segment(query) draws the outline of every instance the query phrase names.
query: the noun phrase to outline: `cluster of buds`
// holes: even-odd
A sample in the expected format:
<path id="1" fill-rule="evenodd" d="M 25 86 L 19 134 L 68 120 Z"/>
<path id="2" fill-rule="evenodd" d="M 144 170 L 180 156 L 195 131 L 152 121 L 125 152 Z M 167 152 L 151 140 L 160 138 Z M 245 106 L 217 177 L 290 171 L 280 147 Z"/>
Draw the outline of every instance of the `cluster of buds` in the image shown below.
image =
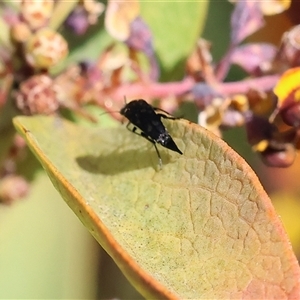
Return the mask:
<path id="1" fill-rule="evenodd" d="M 11 38 L 1 45 L 0 58 L 1 70 L 0 75 L 1 89 L 3 97 L 0 103 L 0 112 L 2 115 L 13 115 L 13 108 L 17 108 L 18 112 L 26 115 L 41 114 L 51 114 L 57 112 L 59 105 L 58 100 L 56 96 L 55 85 L 52 84 L 52 78 L 48 73 L 49 69 L 58 64 L 68 55 L 68 45 L 64 38 L 57 32 L 49 27 L 49 23 L 54 9 L 54 0 L 24 0 L 19 3 L 18 11 L 14 11 L 9 7 L 3 6 L 3 18 L 8 26 L 2 30 L 7 30 L 7 35 Z M 24 160 L 25 142 L 16 134 L 14 138 L 6 139 L 6 146 L 2 148 L 3 156 L 0 167 L 0 201 L 7 204 L 18 198 L 24 197 L 29 192 L 29 184 L 23 177 L 17 174 L 17 162 Z M 2 127 L 2 134 L 8 136 L 13 136 L 12 132 L 6 132 Z M 4 105 L 8 102 L 12 102 L 13 105 Z M 1 125 L 5 128 L 7 124 Z"/>
<path id="2" fill-rule="evenodd" d="M 263 26 L 263 14 L 265 9 L 269 14 L 274 12 L 274 8 L 251 1 L 239 1 L 236 5 L 231 18 L 231 39 L 228 51 L 218 64 L 214 65 L 210 50 L 210 44 L 203 40 L 199 41 L 196 49 L 187 62 L 187 73 L 196 81 L 191 90 L 193 99 L 199 110 L 198 120 L 199 124 L 220 135 L 223 129 L 232 127 L 245 126 L 249 142 L 255 151 L 259 153 L 266 164 L 275 167 L 286 167 L 291 165 L 294 161 L 296 153 L 300 146 L 299 137 L 300 106 L 299 102 L 300 88 L 300 43 L 300 24 L 284 34 L 280 47 L 265 43 L 258 43 L 240 44 L 245 38 L 259 29 Z M 232 64 L 236 64 L 249 74 L 249 78 L 234 82 L 224 82 L 229 69 Z M 286 2 L 284 7 L 276 7 L 281 11 L 289 7 Z"/>
<path id="3" fill-rule="evenodd" d="M 17 163 L 24 160 L 26 158 L 27 154 L 25 141 L 17 134 L 11 133 L 9 137 L 11 141 L 10 147 L 7 150 L 7 154 L 5 158 L 0 159 L 1 164 L 0 177 L 0 203 L 11 204 L 14 200 L 25 197 L 29 191 L 29 184 L 27 180 L 22 176 L 17 174 Z M 8 147 L 8 144 L 4 145 Z"/>
<path id="4" fill-rule="evenodd" d="M 29 185 L 23 177 L 17 174 L 17 164 L 24 159 L 24 155 L 18 155 L 24 152 L 25 143 L 17 134 L 14 139 L 10 129 L 11 123 L 10 117 L 17 113 L 28 115 L 42 114 L 49 115 L 58 113 L 60 107 L 68 107 L 80 110 L 77 103 L 73 103 L 74 96 L 80 88 L 79 67 L 72 71 L 68 70 L 59 75 L 54 75 L 56 70 L 62 65 L 69 52 L 69 46 L 65 39 L 56 29 L 60 24 L 55 24 L 58 15 L 63 14 L 66 4 L 53 0 L 23 0 L 16 3 L 3 3 L 1 10 L 1 18 L 6 26 L 2 28 L 0 51 L 0 117 L 2 121 L 0 126 L 1 140 L 5 141 L 5 145 L 1 145 L 0 174 L 0 202 L 9 203 L 17 198 L 23 197 L 27 194 Z M 81 10 L 85 12 L 89 24 L 95 24 L 99 15 L 103 10 L 103 5 L 91 0 L 81 0 L 73 10 Z M 67 98 L 72 93 L 73 98 Z"/>
<path id="5" fill-rule="evenodd" d="M 0 56 L 3 71 L 2 78 L 8 75 L 13 75 L 13 80 L 12 86 L 17 87 L 12 90 L 13 100 L 20 113 L 27 115 L 42 114 L 48 115 L 56 113 L 60 107 L 68 107 L 72 109 L 75 107 L 80 111 L 78 103 L 69 103 L 74 100 L 79 88 L 77 82 L 73 82 L 73 94 L 70 101 L 64 102 L 65 98 L 60 96 L 67 94 L 70 95 L 70 91 L 65 88 L 67 85 L 70 89 L 70 84 L 62 84 L 61 77 L 53 75 L 55 71 L 63 68 L 63 64 L 69 52 L 68 41 L 54 28 L 60 25 L 55 23 L 59 15 L 63 15 L 69 6 L 61 2 L 53 0 L 21 0 L 17 12 L 7 8 L 4 15 L 5 20 L 8 25 L 11 40 L 9 41 L 7 49 L 1 49 Z M 66 21 L 66 26 L 70 26 L 72 19 L 74 24 L 82 24 L 83 19 L 86 21 L 84 29 L 81 26 L 81 34 L 90 25 L 95 24 L 99 15 L 104 11 L 104 5 L 93 0 L 81 0 L 77 5 L 73 4 L 73 10 Z M 74 16 L 79 10 L 82 14 L 82 17 L 74 23 Z M 69 70 L 64 71 L 69 74 Z"/>
<path id="6" fill-rule="evenodd" d="M 15 53 L 19 54 L 19 67 L 14 70 L 16 74 L 21 77 L 18 83 L 19 89 L 15 92 L 16 106 L 23 114 L 31 115 L 36 114 L 53 114 L 59 107 L 52 78 L 48 73 L 51 68 L 56 66 L 64 60 L 68 53 L 68 44 L 61 34 L 49 27 L 50 19 L 53 13 L 54 5 L 54 0 L 23 0 L 20 5 L 20 12 L 11 23 L 11 34 L 15 47 Z"/>
<path id="7" fill-rule="evenodd" d="M 277 105 L 264 127 L 260 128 L 260 131 L 264 130 L 265 135 L 261 135 L 261 139 L 255 146 L 256 150 L 260 152 L 265 163 L 272 166 L 286 167 L 291 165 L 294 161 L 296 155 L 296 151 L 300 149 L 300 71 L 300 67 L 294 67 L 285 72 L 278 81 L 274 89 L 274 93 L 277 98 Z M 248 130 L 255 121 L 253 118 L 249 123 Z M 295 29 L 300 33 L 300 27 L 297 26 Z M 300 48 L 299 46 L 297 56 L 300 56 Z"/>

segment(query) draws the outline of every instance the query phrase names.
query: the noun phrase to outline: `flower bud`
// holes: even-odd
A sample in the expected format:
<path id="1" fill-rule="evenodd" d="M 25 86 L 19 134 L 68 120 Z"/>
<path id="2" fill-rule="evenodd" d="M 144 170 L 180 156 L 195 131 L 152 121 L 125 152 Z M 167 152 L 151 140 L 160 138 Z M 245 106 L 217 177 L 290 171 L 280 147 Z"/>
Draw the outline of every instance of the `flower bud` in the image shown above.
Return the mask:
<path id="1" fill-rule="evenodd" d="M 296 151 L 294 145 L 290 144 L 285 144 L 279 149 L 276 148 L 271 145 L 268 146 L 265 151 L 261 152 L 261 156 L 264 163 L 269 166 L 283 168 L 288 167 L 292 165 L 295 159 L 296 155 Z"/>
<path id="2" fill-rule="evenodd" d="M 295 127 L 299 127 L 300 123 L 300 103 L 296 102 L 289 107 L 281 111 L 280 113 L 283 120 L 287 125 Z"/>
<path id="3" fill-rule="evenodd" d="M 284 57 L 283 58 L 287 60 L 290 66 L 299 66 L 300 62 L 300 25 L 297 25 L 290 30 L 284 34 L 282 44 L 282 50 L 281 48 L 282 53 L 280 55 Z"/>
<path id="4" fill-rule="evenodd" d="M 36 69 L 47 69 L 56 65 L 61 62 L 67 56 L 68 52 L 68 45 L 65 39 L 58 33 L 49 28 L 43 28 L 37 32 L 30 38 L 26 44 L 25 51 L 25 56 L 27 61 L 29 65 Z"/>
<path id="5" fill-rule="evenodd" d="M 54 1 L 52 0 L 23 0 L 21 4 L 21 15 L 24 21 L 28 24 L 31 29 L 35 30 L 47 25 L 48 22 L 53 11 Z"/>
<path id="6" fill-rule="evenodd" d="M 30 29 L 26 23 L 22 22 L 17 22 L 19 23 L 14 24 L 11 29 L 11 36 L 13 40 L 17 42 L 22 43 L 26 42 L 30 37 L 32 33 Z"/>
<path id="7" fill-rule="evenodd" d="M 48 115 L 53 113 L 59 108 L 59 104 L 56 95 L 55 85 L 53 84 L 53 80 L 47 75 L 43 74 L 39 74 L 31 77 L 27 80 L 21 83 L 20 88 L 16 96 L 16 103 L 17 107 L 21 110 L 23 114 L 27 115 L 42 114 Z"/>
<path id="8" fill-rule="evenodd" d="M 28 183 L 23 177 L 15 175 L 10 175 L 6 176 L 0 180 L 0 202 L 7 204 L 9 204 L 15 200 L 24 197 L 28 194 L 29 190 L 29 186 Z"/>

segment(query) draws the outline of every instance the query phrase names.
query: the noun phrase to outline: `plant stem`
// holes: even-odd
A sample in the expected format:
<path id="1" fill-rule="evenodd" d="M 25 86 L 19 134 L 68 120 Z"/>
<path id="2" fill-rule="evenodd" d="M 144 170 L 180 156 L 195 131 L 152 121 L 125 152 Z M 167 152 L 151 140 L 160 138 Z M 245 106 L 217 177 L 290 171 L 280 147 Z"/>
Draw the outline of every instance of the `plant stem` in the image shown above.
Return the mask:
<path id="1" fill-rule="evenodd" d="M 52 16 L 49 23 L 49 27 L 55 30 L 57 30 L 61 24 L 65 21 L 68 16 L 72 11 L 77 4 L 78 4 L 79 0 L 74 0 L 68 1 L 64 0 L 60 0 L 56 2 Z"/>

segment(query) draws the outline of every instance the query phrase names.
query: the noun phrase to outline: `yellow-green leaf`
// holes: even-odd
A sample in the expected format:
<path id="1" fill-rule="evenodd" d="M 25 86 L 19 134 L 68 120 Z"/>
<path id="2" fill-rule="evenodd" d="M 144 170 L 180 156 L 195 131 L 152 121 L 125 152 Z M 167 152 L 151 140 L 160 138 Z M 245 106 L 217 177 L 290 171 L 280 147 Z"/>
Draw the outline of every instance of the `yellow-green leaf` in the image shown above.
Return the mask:
<path id="1" fill-rule="evenodd" d="M 131 133 L 121 126 L 117 128 L 88 128 L 80 127 L 57 118 L 36 116 L 38 117 L 17 117 L 14 121 L 16 128 L 26 139 L 30 147 L 41 162 L 55 186 L 69 205 L 93 235 L 112 257 L 131 282 L 146 298 L 233 299 L 243 298 L 254 299 L 286 299 L 299 298 L 299 267 L 281 223 L 270 201 L 250 167 L 224 142 L 199 126 L 183 120 L 165 122 L 184 156 L 160 147 L 164 169 L 158 170 L 158 160 L 153 146 L 144 139 Z"/>

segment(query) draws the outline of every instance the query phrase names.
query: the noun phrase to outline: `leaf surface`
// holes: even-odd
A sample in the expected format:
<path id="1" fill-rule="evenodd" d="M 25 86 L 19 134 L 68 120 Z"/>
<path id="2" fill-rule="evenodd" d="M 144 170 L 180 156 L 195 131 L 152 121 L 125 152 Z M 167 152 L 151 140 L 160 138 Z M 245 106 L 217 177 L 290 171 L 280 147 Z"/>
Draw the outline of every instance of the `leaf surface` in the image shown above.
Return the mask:
<path id="1" fill-rule="evenodd" d="M 186 298 L 236 299 L 240 298 L 255 299 L 286 299 L 299 298 L 299 267 L 281 223 L 270 201 L 250 167 L 224 142 L 199 126 L 183 120 L 164 122 L 184 156 L 159 147 L 163 162 L 163 170 L 157 171 L 158 160 L 153 146 L 146 140 L 129 132 L 122 126 L 115 128 L 85 128 L 54 117 L 15 117 L 14 123 L 44 167 L 53 183 L 68 204 L 98 241 L 111 256 L 135 287 L 147 298 Z"/>

